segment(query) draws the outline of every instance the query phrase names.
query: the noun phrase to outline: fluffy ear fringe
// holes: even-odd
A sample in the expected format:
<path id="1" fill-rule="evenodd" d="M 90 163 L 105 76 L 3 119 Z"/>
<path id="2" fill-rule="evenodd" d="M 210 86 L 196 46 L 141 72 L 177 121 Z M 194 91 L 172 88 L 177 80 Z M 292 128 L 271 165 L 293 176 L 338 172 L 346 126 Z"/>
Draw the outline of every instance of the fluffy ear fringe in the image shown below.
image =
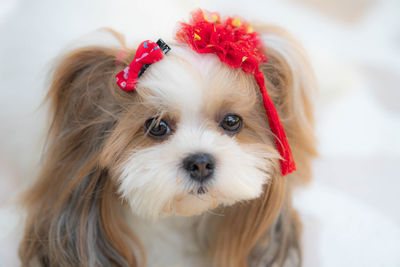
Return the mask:
<path id="1" fill-rule="evenodd" d="M 29 266 L 35 263 L 44 266 L 136 266 L 145 260 L 144 252 L 139 242 L 125 223 L 119 210 L 115 208 L 119 205 L 108 170 L 100 165 L 98 156 L 109 133 L 116 121 L 116 116 L 122 109 L 127 96 L 115 88 L 115 74 L 121 67 L 116 64 L 118 52 L 122 49 L 117 49 L 95 46 L 90 46 L 73 51 L 63 57 L 52 75 L 51 86 L 46 99 L 50 104 L 51 125 L 49 130 L 47 146 L 39 178 L 23 197 L 23 205 L 28 209 L 27 222 L 19 253 L 22 265 Z"/>
<path id="2" fill-rule="evenodd" d="M 258 32 L 262 35 L 266 48 L 269 59 L 267 63 L 262 64 L 261 69 L 266 79 L 266 86 L 274 102 L 283 124 L 290 144 L 297 167 L 295 175 L 297 178 L 295 182 L 304 183 L 310 180 L 311 176 L 311 159 L 317 155 L 316 148 L 316 140 L 314 132 L 314 118 L 313 105 L 317 91 L 316 80 L 312 69 L 305 52 L 300 44 L 286 31 L 281 28 L 274 26 L 264 26 L 255 27 Z"/>
<path id="3" fill-rule="evenodd" d="M 276 265 L 283 266 L 289 250 L 294 249 L 301 261 L 301 254 L 298 242 L 300 226 L 295 213 L 291 206 L 291 192 L 294 185 L 310 181 L 310 166 L 312 158 L 316 156 L 314 129 L 313 109 L 312 104 L 315 91 L 314 76 L 304 52 L 300 45 L 283 29 L 276 27 L 259 25 L 254 29 L 262 35 L 266 47 L 265 51 L 269 59 L 267 63 L 262 63 L 261 70 L 265 77 L 267 89 L 276 107 L 287 134 L 297 168 L 296 172 L 283 179 L 277 171 L 270 184 L 266 185 L 263 194 L 257 199 L 228 208 L 224 209 L 222 218 L 217 219 L 214 245 L 212 249 L 216 266 L 229 267 L 247 266 L 250 254 L 255 257 L 258 245 L 266 248 L 259 256 L 268 255 L 266 266 Z M 278 218 L 285 218 L 280 227 L 279 240 L 274 241 L 273 228 L 278 222 Z M 278 249 L 271 244 L 278 242 Z"/>

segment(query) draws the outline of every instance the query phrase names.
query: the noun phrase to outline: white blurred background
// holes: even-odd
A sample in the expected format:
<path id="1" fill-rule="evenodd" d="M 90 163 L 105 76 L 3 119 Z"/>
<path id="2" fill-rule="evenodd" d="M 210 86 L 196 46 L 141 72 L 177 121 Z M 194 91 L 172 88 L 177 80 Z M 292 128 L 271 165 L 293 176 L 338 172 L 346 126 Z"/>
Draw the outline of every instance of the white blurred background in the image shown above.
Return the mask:
<path id="1" fill-rule="evenodd" d="M 137 1 L 73 0 L 65 1 L 43 0 L 0 0 L 0 248 L 0 266 L 18 266 L 16 259 L 16 250 L 20 229 L 19 213 L 14 204 L 15 197 L 35 176 L 40 158 L 45 124 L 45 110 L 40 105 L 46 91 L 46 75 L 54 58 L 74 46 L 79 46 L 86 40 L 96 43 L 93 32 L 102 27 L 111 27 L 124 34 L 131 46 L 144 39 L 171 39 L 177 20 L 187 20 L 189 12 L 199 7 L 219 12 L 223 15 L 239 15 L 250 21 L 256 20 L 279 25 L 288 29 L 306 47 L 317 75 L 320 89 L 316 110 L 320 157 L 314 163 L 314 179 L 310 186 L 297 192 L 294 200 L 304 223 L 304 266 L 400 266 L 400 38 L 400 0 L 297 0 L 265 1 L 249 0 L 244 1 L 228 0 L 215 1 L 207 0 Z"/>

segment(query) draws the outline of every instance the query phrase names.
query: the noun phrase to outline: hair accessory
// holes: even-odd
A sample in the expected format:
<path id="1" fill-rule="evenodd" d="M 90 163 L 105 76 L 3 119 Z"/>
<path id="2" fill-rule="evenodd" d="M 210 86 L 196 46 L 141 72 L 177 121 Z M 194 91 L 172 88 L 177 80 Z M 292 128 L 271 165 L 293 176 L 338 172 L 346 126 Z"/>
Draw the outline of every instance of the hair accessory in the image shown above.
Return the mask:
<path id="1" fill-rule="evenodd" d="M 134 90 L 137 83 L 137 79 L 141 76 L 150 65 L 162 59 L 164 54 L 165 54 L 171 49 L 161 38 L 155 43 L 149 40 L 143 41 L 139 46 L 137 50 L 134 58 L 130 64 L 123 71 L 119 72 L 116 76 L 116 83 L 122 90 L 126 91 L 130 91 Z"/>
<path id="2" fill-rule="evenodd" d="M 260 88 L 266 113 L 272 133 L 276 136 L 275 144 L 282 158 L 280 161 L 281 168 L 281 172 L 283 176 L 290 173 L 296 169 L 295 163 L 292 154 L 284 129 L 276 109 L 266 89 L 264 76 L 260 69 L 261 63 L 266 62 L 268 58 L 261 53 L 263 49 L 263 43 L 258 33 L 254 31 L 249 24 L 237 17 L 229 17 L 222 21 L 218 13 L 204 12 L 200 9 L 192 13 L 190 23 L 181 23 L 176 35 L 176 39 L 187 44 L 190 48 L 199 53 L 213 53 L 217 55 L 221 61 L 233 68 L 240 68 L 245 72 L 254 75 L 256 82 Z"/>

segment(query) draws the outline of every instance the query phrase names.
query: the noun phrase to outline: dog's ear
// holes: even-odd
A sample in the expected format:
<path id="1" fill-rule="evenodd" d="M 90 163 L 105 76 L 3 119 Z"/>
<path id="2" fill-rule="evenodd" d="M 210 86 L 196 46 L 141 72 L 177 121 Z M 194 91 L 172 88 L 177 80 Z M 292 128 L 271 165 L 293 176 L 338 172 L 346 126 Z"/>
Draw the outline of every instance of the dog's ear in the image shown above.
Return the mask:
<path id="1" fill-rule="evenodd" d="M 53 124 L 51 130 L 56 133 L 61 129 L 66 130 L 72 128 L 77 130 L 85 127 L 89 127 L 94 124 L 104 125 L 103 121 L 110 121 L 115 113 L 118 112 L 118 102 L 126 100 L 127 94 L 119 90 L 115 90 L 115 74 L 118 62 L 116 57 L 118 50 L 110 48 L 93 46 L 82 48 L 72 52 L 60 59 L 60 63 L 54 72 L 51 86 L 46 98 L 50 102 L 52 119 Z"/>
<path id="2" fill-rule="evenodd" d="M 307 182 L 310 178 L 310 165 L 311 159 L 316 155 L 314 129 L 313 104 L 316 91 L 315 77 L 311 68 L 304 50 L 298 42 L 289 34 L 281 28 L 274 26 L 260 26 L 255 28 L 261 34 L 266 47 L 265 52 L 268 58 L 267 62 L 261 65 L 261 69 L 266 79 L 266 87 L 277 109 L 285 129 L 297 168 L 296 175 L 297 182 Z"/>
<path id="3" fill-rule="evenodd" d="M 313 73 L 310 68 L 307 59 L 300 45 L 283 29 L 277 27 L 264 25 L 253 28 L 262 35 L 265 46 L 265 53 L 269 59 L 267 63 L 262 64 L 261 69 L 265 77 L 267 90 L 273 101 L 284 126 L 297 168 L 293 174 L 283 177 L 278 173 L 272 179 L 270 183 L 266 184 L 262 195 L 258 198 L 244 203 L 240 203 L 223 210 L 224 216 L 218 219 L 213 250 L 213 254 L 216 261 L 216 266 L 247 266 L 249 262 L 255 262 L 264 266 L 283 266 L 287 257 L 297 257 L 293 262 L 298 262 L 301 258 L 300 248 L 298 243 L 299 225 L 294 211 L 291 206 L 291 189 L 293 183 L 308 181 L 310 176 L 310 160 L 316 155 L 315 148 L 312 103 L 315 88 Z"/>
<path id="4" fill-rule="evenodd" d="M 124 59 L 116 58 L 121 49 L 92 46 L 75 50 L 63 57 L 52 75 L 52 82 L 47 98 L 50 103 L 51 124 L 46 149 L 39 178 L 25 195 L 24 203 L 28 211 L 27 222 L 23 239 L 20 248 L 20 257 L 23 266 L 28 266 L 34 262 L 44 266 L 136 266 L 137 260 L 132 250 L 132 245 L 137 241 L 123 221 L 122 216 L 117 208 L 117 197 L 107 169 L 99 165 L 99 155 L 110 131 L 117 120 L 119 112 L 123 111 L 123 103 L 129 101 L 129 95 L 115 86 L 115 74 L 125 66 L 127 62 L 118 63 L 118 60 L 128 60 L 133 56 L 132 52 Z"/>

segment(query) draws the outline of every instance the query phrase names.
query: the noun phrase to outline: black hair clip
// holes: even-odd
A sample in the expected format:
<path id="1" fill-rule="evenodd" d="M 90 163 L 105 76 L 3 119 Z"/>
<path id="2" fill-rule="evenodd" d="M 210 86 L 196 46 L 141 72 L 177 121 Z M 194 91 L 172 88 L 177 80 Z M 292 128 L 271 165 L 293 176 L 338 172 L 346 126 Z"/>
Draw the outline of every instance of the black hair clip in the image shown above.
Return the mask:
<path id="1" fill-rule="evenodd" d="M 168 53 L 171 49 L 162 39 L 160 39 L 156 42 L 159 47 L 160 47 L 164 54 Z"/>
<path id="2" fill-rule="evenodd" d="M 162 50 L 163 54 L 167 54 L 171 49 L 161 38 L 156 42 L 160 49 Z M 138 77 L 140 77 L 146 70 L 151 64 L 146 64 L 144 65 L 143 65 L 138 74 Z"/>

